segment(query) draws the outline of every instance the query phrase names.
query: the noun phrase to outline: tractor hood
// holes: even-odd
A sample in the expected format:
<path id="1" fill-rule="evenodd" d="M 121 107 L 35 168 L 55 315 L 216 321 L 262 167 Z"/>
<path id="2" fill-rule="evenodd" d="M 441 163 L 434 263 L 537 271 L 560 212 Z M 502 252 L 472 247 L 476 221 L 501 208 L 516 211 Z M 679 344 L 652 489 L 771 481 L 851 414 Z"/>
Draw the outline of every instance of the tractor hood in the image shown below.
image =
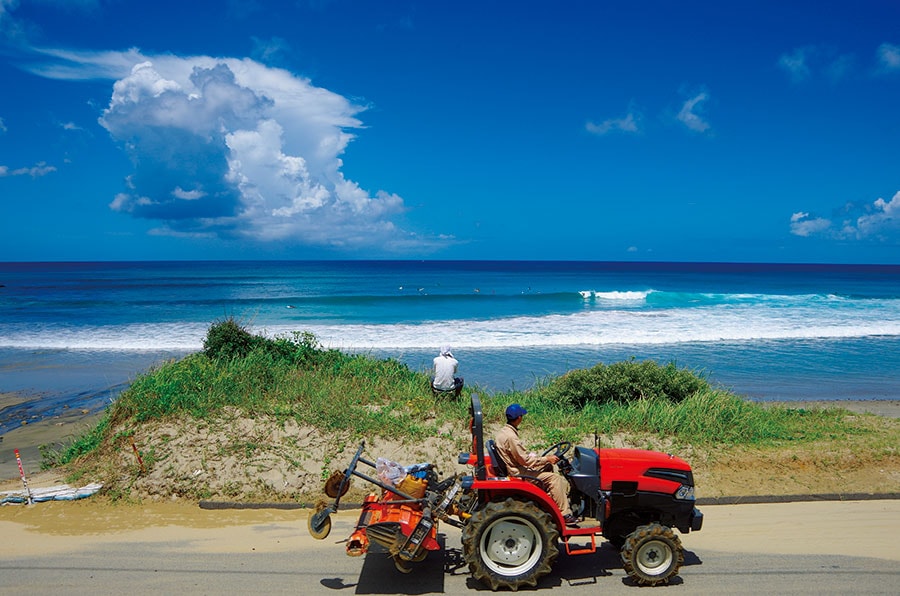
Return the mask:
<path id="1" fill-rule="evenodd" d="M 649 450 L 619 449 L 599 449 L 601 490 L 610 490 L 614 482 L 637 482 L 639 490 L 671 494 L 678 490 L 683 485 L 693 487 L 694 483 L 691 467 L 687 462 L 673 455 Z"/>

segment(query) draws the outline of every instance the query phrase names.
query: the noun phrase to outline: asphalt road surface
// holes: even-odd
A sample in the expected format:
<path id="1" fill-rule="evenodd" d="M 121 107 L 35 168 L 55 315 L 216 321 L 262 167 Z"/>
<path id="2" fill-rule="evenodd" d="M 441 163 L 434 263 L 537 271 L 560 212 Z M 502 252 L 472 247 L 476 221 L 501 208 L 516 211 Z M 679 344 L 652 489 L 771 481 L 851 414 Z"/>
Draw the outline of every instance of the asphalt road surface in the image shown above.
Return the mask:
<path id="1" fill-rule="evenodd" d="M 374 549 L 363 558 L 346 557 L 343 542 L 355 526 L 356 512 L 343 512 L 334 517 L 333 533 L 323 541 L 313 541 L 306 532 L 306 511 L 279 512 L 263 518 L 218 511 L 203 512 L 200 523 L 194 515 L 144 518 L 140 508 L 122 508 L 134 522 L 128 525 L 105 515 L 86 520 L 85 526 L 71 531 L 66 519 L 90 509 L 65 510 L 78 504 L 45 504 L 30 506 L 57 508 L 37 521 L 20 506 L 0 508 L 0 594 L 330 594 L 468 594 L 490 591 L 472 578 L 462 562 L 458 529 L 441 525 L 442 551 L 433 552 L 408 575 L 398 574 L 391 559 Z M 605 541 L 595 554 L 568 556 L 563 549 L 552 573 L 541 580 L 535 593 L 581 594 L 900 594 L 900 500 L 707 506 L 703 531 L 682 536 L 686 563 L 668 587 L 638 588 L 624 574 L 618 553 Z"/>

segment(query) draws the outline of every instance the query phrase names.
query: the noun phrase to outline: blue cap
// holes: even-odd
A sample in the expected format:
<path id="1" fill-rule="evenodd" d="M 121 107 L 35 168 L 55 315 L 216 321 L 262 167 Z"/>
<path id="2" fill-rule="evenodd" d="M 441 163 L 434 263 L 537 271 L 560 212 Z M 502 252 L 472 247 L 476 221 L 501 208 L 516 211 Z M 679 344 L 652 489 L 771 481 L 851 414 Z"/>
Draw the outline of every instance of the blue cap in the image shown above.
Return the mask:
<path id="1" fill-rule="evenodd" d="M 508 420 L 513 420 L 528 413 L 524 407 L 517 403 L 514 403 L 507 407 L 506 412 L 506 416 Z"/>

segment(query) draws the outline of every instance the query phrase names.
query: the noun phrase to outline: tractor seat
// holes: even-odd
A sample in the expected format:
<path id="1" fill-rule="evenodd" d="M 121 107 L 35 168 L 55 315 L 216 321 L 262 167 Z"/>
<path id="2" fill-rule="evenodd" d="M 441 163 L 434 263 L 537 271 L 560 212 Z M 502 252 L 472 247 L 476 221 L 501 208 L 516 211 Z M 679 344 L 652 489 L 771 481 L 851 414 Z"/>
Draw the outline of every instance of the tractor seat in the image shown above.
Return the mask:
<path id="1" fill-rule="evenodd" d="M 501 457 L 498 451 L 494 440 L 488 440 L 487 443 L 488 452 L 491 459 L 491 465 L 498 476 L 505 477 L 509 475 L 505 462 Z"/>

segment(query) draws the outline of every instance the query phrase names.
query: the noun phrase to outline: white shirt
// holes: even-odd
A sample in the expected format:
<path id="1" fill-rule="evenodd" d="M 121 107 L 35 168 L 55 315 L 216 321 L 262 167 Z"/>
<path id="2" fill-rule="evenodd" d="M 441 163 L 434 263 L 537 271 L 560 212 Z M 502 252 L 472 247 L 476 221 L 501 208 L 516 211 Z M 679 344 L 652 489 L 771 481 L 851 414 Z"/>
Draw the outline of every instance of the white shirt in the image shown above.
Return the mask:
<path id="1" fill-rule="evenodd" d="M 435 378 L 433 383 L 435 388 L 443 390 L 449 390 L 454 388 L 455 384 L 455 376 L 459 364 L 457 360 L 451 356 L 444 356 L 440 355 L 434 358 L 434 368 Z"/>

